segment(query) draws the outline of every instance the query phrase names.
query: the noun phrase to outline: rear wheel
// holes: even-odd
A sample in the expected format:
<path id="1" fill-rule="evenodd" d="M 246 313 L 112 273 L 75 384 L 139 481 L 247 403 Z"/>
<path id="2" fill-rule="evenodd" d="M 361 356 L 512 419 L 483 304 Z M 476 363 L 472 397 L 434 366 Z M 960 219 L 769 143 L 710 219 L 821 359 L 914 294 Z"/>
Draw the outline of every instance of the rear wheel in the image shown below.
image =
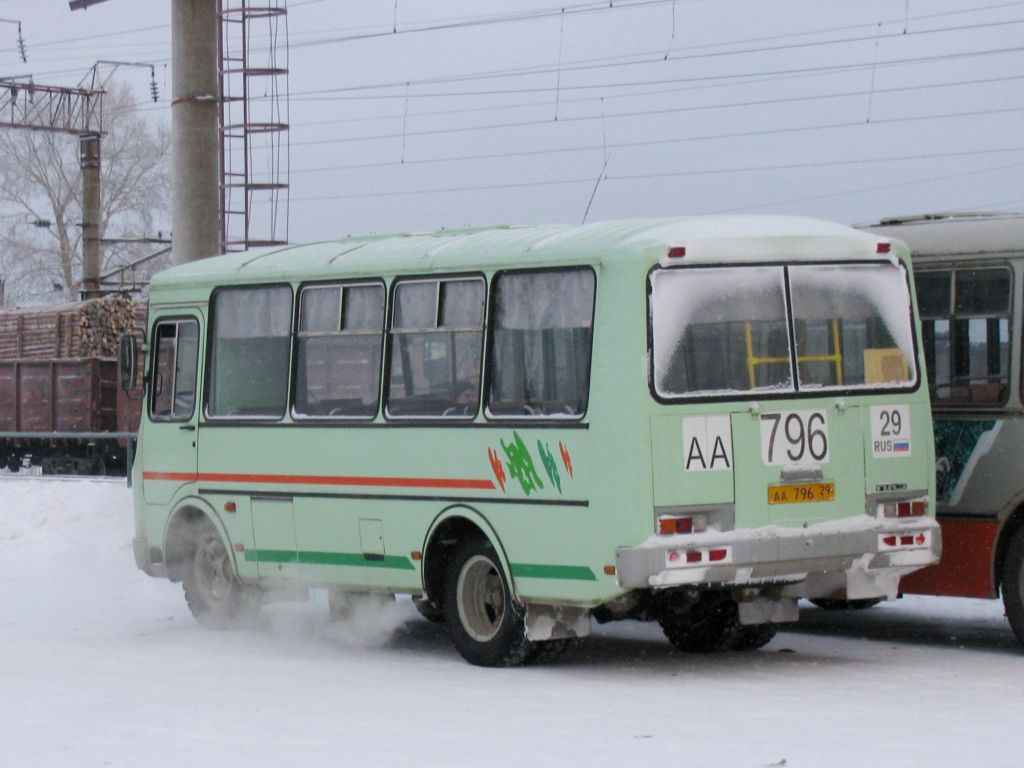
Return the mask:
<path id="1" fill-rule="evenodd" d="M 196 523 L 191 543 L 191 554 L 184 573 L 183 584 L 186 601 L 191 612 L 200 625 L 210 629 L 225 629 L 251 624 L 258 614 L 261 606 L 259 590 L 240 583 L 235 575 L 230 555 L 219 533 L 210 521 L 204 518 Z"/>
<path id="2" fill-rule="evenodd" d="M 739 634 L 732 646 L 732 650 L 739 651 L 753 651 L 761 648 L 773 639 L 776 634 L 776 625 L 769 623 L 764 623 L 753 625 L 741 625 Z"/>
<path id="3" fill-rule="evenodd" d="M 1020 642 L 1024 644 L 1024 529 L 1020 529 L 1014 535 L 1011 541 L 1004 560 L 1000 582 L 1000 589 L 1007 618 L 1014 633 Z"/>
<path id="4" fill-rule="evenodd" d="M 705 653 L 726 651 L 736 646 L 741 638 L 743 627 L 739 622 L 737 605 L 728 594 L 709 592 L 701 595 L 697 601 L 683 610 L 663 610 L 658 617 L 658 621 L 665 635 L 673 645 L 683 651 Z"/>
<path id="5" fill-rule="evenodd" d="M 462 656 L 473 665 L 495 667 L 519 665 L 528 660 L 533 645 L 526 639 L 523 611 L 512 599 L 508 580 L 493 548 L 484 540 L 475 538 L 464 541 L 458 546 L 445 579 L 444 613 L 454 644 Z"/>

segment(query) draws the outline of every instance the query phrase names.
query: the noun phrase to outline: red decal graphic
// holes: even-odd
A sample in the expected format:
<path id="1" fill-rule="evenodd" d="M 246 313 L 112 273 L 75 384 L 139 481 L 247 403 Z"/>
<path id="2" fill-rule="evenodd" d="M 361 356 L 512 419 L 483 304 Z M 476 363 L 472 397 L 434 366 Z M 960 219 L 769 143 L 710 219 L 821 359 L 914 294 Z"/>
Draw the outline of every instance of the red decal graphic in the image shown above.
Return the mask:
<path id="1" fill-rule="evenodd" d="M 566 446 L 560 440 L 559 444 L 559 448 L 563 463 L 563 464 L 569 475 L 571 479 L 573 476 L 573 466 L 570 454 Z"/>
<path id="2" fill-rule="evenodd" d="M 488 457 L 495 476 L 503 492 L 505 491 L 506 476 L 503 465 L 499 456 L 493 449 L 488 448 Z"/>

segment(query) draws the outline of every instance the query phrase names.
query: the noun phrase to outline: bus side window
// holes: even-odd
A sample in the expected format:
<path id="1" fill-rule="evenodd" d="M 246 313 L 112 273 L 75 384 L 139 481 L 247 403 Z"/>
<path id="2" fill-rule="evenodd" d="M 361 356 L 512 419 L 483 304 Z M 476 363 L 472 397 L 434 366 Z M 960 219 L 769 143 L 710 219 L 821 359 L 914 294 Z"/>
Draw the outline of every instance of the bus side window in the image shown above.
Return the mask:
<path id="1" fill-rule="evenodd" d="M 215 417 L 283 417 L 286 409 L 288 390 L 291 331 L 291 287 L 278 285 L 220 289 L 213 297 L 213 325 L 207 408 L 208 415 Z"/>
<path id="2" fill-rule="evenodd" d="M 590 372 L 595 276 L 589 267 L 532 272 L 509 272 L 498 275 L 494 285 L 494 309 L 489 356 L 488 414 L 497 417 L 521 417 L 582 416 L 587 409 Z"/>
<path id="3" fill-rule="evenodd" d="M 155 344 L 155 366 L 150 399 L 150 416 L 152 420 L 182 421 L 190 419 L 194 410 L 198 349 L 198 323 L 192 319 L 158 323 L 154 334 Z"/>
<path id="4" fill-rule="evenodd" d="M 482 340 L 486 288 L 482 278 L 412 279 L 396 283 L 392 322 L 389 336 L 390 354 L 387 414 L 392 417 L 453 417 L 470 418 L 476 415 L 479 401 Z"/>
<path id="5" fill-rule="evenodd" d="M 300 295 L 295 404 L 295 413 L 301 416 L 349 418 L 355 417 L 370 418 L 376 415 L 379 393 L 385 295 L 383 284 L 363 284 L 312 286 L 303 289 Z"/>
<path id="6" fill-rule="evenodd" d="M 1000 404 L 1006 401 L 1009 372 L 1009 349 L 1010 273 L 1005 267 L 935 271 L 921 271 L 916 280 L 925 356 L 933 400 L 936 404 Z"/>

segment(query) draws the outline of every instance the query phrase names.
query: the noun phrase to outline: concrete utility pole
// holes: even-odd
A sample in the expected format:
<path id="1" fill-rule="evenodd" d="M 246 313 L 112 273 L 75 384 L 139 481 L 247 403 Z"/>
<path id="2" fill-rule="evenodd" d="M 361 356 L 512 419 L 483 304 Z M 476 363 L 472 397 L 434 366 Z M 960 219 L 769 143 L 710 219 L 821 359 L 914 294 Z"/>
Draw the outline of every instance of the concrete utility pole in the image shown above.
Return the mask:
<path id="1" fill-rule="evenodd" d="M 101 234 L 99 225 L 101 217 L 101 152 L 100 133 L 90 132 L 80 136 L 80 166 L 82 173 L 83 194 L 82 205 L 83 292 L 86 297 L 98 296 L 100 289 L 101 247 Z"/>
<path id="2" fill-rule="evenodd" d="M 13 128 L 71 134 L 79 137 L 83 190 L 82 214 L 83 242 L 83 287 L 86 295 L 99 290 L 101 197 L 100 178 L 100 143 L 102 131 L 102 90 L 48 86 L 3 79 L 0 83 L 0 94 L 7 105 L 0 112 L 0 128 Z"/>
<path id="3" fill-rule="evenodd" d="M 172 138 L 172 260 L 176 265 L 215 255 L 220 252 L 219 138 L 218 51 L 219 25 L 216 0 L 172 0 Z"/>

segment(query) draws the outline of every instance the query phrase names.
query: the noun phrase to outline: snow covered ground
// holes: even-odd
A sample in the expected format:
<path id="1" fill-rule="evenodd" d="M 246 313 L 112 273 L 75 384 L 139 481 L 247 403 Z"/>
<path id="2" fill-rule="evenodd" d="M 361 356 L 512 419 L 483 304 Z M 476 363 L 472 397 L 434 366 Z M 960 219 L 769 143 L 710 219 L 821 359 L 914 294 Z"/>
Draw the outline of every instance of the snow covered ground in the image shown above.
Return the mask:
<path id="1" fill-rule="evenodd" d="M 507 670 L 477 669 L 460 660 L 442 628 L 420 619 L 408 601 L 353 622 L 331 624 L 322 594 L 309 603 L 272 606 L 252 630 L 219 633 L 200 630 L 187 612 L 179 585 L 146 577 L 133 566 L 130 496 L 122 482 L 46 480 L 4 476 L 0 489 L 0 767 L 111 766 L 197 768 L 208 766 L 710 766 L 1019 766 L 1024 764 L 1024 737 L 1019 721 L 1024 702 L 1024 658 L 995 601 L 909 598 L 862 613 L 835 616 L 807 607 L 801 624 L 756 653 L 692 656 L 673 651 L 656 627 L 627 623 L 596 628 L 596 635 L 552 665 Z"/>

